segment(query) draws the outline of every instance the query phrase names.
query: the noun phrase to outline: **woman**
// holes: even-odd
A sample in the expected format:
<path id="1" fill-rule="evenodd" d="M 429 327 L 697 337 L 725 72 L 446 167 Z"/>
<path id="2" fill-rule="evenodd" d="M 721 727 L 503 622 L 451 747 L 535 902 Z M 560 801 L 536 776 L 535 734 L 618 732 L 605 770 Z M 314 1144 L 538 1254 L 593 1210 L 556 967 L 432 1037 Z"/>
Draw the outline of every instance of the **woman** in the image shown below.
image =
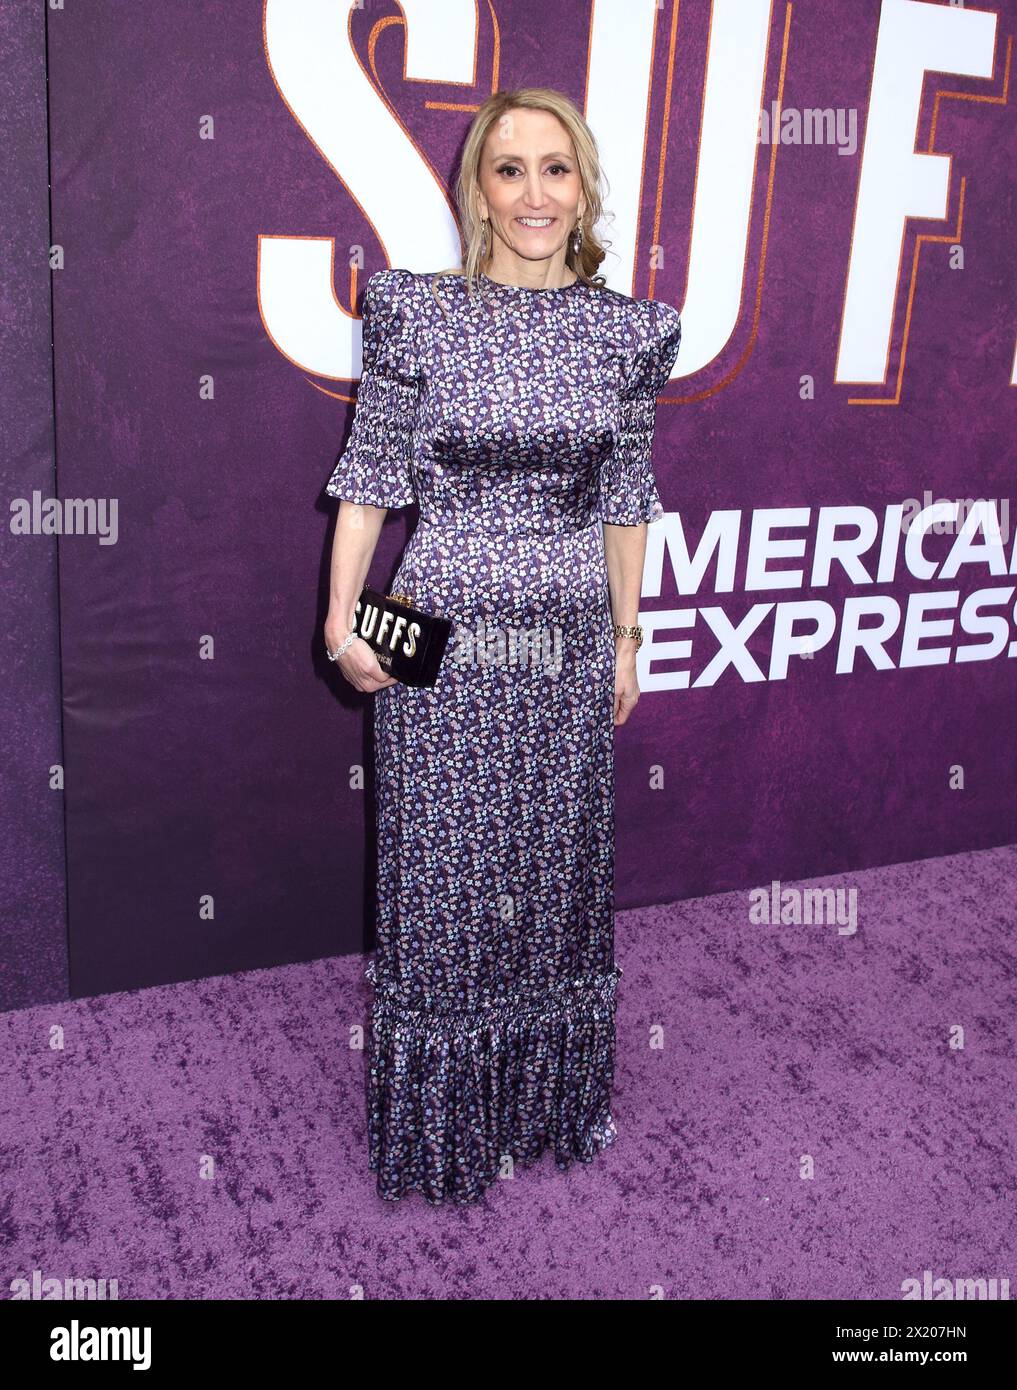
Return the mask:
<path id="1" fill-rule="evenodd" d="M 369 1163 L 384 1199 L 419 1190 L 430 1202 L 476 1200 L 491 1181 L 551 1149 L 559 1169 L 592 1158 L 617 1135 L 610 1109 L 615 1041 L 614 908 L 613 733 L 636 704 L 637 621 L 647 522 L 662 512 L 650 462 L 655 402 L 677 356 L 682 328 L 674 307 L 612 292 L 595 273 L 605 254 L 593 232 L 601 214 L 600 175 L 593 135 L 571 101 L 548 88 L 492 95 L 478 110 L 465 145 L 457 194 L 466 250 L 463 268 L 434 275 L 392 269 L 370 276 L 363 304 L 363 367 L 351 437 L 325 489 L 342 500 L 335 535 L 326 644 L 345 677 L 358 690 L 375 693 L 378 860 L 378 952 L 365 971 L 374 988 L 368 1079 Z M 452 638 L 433 689 L 411 689 L 385 674 L 367 643 L 352 635 L 354 612 L 386 510 L 416 502 L 421 514 L 391 587 L 418 607 L 453 620 Z"/>

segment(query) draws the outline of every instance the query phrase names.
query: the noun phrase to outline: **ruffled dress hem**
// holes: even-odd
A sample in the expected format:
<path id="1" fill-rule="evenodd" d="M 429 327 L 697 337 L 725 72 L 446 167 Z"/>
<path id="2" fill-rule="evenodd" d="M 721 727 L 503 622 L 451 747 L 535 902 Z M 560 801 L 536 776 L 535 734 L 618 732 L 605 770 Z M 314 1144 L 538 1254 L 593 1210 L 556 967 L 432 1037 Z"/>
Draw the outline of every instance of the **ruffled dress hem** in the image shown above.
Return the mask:
<path id="1" fill-rule="evenodd" d="M 577 1160 L 587 1164 L 618 1137 L 610 1107 L 614 1060 L 616 989 L 622 967 L 565 977 L 541 993 L 519 992 L 469 1011 L 440 1007 L 406 1008 L 378 978 L 374 959 L 364 972 L 373 989 L 368 1096 L 369 1169 L 377 1175 L 377 1195 L 392 1202 L 417 1191 L 432 1205 L 473 1203 L 502 1175 L 507 1159 L 528 1169 L 551 1150 L 556 1166 L 564 1172 Z"/>

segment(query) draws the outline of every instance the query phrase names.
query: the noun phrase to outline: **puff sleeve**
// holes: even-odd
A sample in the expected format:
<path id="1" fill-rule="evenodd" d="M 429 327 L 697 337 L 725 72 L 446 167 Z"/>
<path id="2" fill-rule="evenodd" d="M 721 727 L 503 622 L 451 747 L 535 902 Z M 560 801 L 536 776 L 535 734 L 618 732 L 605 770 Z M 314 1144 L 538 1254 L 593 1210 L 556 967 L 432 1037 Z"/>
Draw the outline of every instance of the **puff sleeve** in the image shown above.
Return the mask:
<path id="1" fill-rule="evenodd" d="M 619 393 L 621 406 L 619 432 L 613 449 L 601 468 L 599 514 L 602 521 L 615 525 L 633 525 L 654 520 L 664 512 L 656 487 L 651 458 L 655 423 L 656 396 L 666 385 L 678 353 L 681 337 L 681 322 L 678 310 L 663 301 L 635 300 L 637 344 L 633 352 Z"/>
<path id="2" fill-rule="evenodd" d="M 394 509 L 412 504 L 417 499 L 413 479 L 413 435 L 420 393 L 415 346 L 417 321 L 412 299 L 413 279 L 412 272 L 391 269 L 373 273 L 365 287 L 362 311 L 362 369 L 349 439 L 324 489 L 329 496 Z"/>

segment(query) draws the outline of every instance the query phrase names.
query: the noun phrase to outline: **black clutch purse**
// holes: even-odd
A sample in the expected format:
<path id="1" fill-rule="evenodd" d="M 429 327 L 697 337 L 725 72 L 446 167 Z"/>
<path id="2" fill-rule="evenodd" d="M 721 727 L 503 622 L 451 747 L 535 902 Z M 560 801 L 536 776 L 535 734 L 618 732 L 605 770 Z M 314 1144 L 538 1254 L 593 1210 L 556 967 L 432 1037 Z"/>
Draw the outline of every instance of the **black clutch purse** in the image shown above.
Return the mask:
<path id="1" fill-rule="evenodd" d="M 410 596 L 402 593 L 385 595 L 365 585 L 355 608 L 355 633 L 369 644 L 386 672 L 408 686 L 426 688 L 434 686 L 452 628 L 451 620 L 414 608 Z"/>

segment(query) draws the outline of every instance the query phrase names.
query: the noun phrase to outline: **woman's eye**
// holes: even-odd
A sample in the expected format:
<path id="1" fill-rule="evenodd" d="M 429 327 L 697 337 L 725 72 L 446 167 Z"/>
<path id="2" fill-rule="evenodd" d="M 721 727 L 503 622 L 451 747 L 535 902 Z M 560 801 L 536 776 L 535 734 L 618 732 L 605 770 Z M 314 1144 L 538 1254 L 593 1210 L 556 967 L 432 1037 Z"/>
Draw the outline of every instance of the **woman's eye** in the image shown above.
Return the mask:
<path id="1" fill-rule="evenodd" d="M 499 170 L 500 174 L 506 175 L 521 172 L 518 166 L 502 166 Z M 548 168 L 548 173 L 560 172 L 566 174 L 570 172 L 567 166 L 556 164 Z"/>

